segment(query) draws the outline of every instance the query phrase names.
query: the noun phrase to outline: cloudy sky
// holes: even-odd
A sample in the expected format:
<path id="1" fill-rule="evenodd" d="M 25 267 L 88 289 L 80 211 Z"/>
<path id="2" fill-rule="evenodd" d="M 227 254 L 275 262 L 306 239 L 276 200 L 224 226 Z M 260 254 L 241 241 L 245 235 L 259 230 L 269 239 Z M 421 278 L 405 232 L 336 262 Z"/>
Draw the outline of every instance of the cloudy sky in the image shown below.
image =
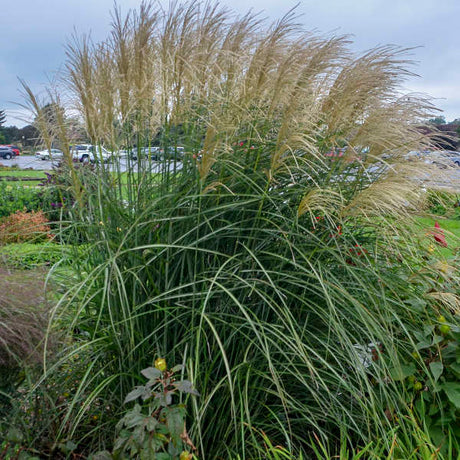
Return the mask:
<path id="1" fill-rule="evenodd" d="M 314 30 L 321 33 L 350 34 L 354 41 L 352 49 L 358 53 L 378 45 L 391 44 L 414 48 L 411 58 L 418 62 L 414 70 L 420 77 L 410 79 L 405 86 L 405 90 L 425 93 L 435 98 L 435 103 L 448 121 L 460 117 L 460 37 L 458 23 L 460 16 L 460 0 L 300 0 L 297 11 L 301 15 L 300 20 L 307 30 Z M 15 103 L 22 102 L 17 77 L 25 79 L 34 91 L 39 91 L 59 70 L 65 59 L 64 45 L 75 29 L 78 33 L 90 33 L 95 41 L 105 39 L 109 29 L 114 0 L 2 0 L 3 27 L 0 42 L 0 109 L 5 109 L 8 116 L 7 124 L 24 125 Z M 298 3 L 296 0 L 223 0 L 219 4 L 228 6 L 241 13 L 251 9 L 255 12 L 262 11 L 263 17 L 277 19 Z M 118 0 L 123 12 L 137 7 L 141 0 Z"/>

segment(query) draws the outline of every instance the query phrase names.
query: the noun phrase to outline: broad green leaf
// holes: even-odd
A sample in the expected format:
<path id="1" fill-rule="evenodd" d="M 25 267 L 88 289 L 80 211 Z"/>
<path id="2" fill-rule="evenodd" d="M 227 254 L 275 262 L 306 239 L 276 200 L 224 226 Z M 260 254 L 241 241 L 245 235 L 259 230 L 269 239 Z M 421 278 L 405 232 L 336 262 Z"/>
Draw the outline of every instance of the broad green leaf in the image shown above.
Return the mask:
<path id="1" fill-rule="evenodd" d="M 162 377 L 162 372 L 159 370 L 153 367 L 149 367 L 147 368 L 142 370 L 141 373 L 143 376 L 150 380 L 154 380 L 154 381 Z"/>
<path id="2" fill-rule="evenodd" d="M 415 364 L 411 363 L 407 365 L 402 365 L 398 368 L 394 368 L 390 370 L 390 374 L 393 379 L 394 380 L 398 381 L 402 381 L 403 380 L 409 376 L 414 374 L 416 370 L 416 368 Z"/>
<path id="3" fill-rule="evenodd" d="M 162 452 L 158 453 L 156 453 L 154 458 L 156 459 L 154 460 L 173 460 L 173 458 L 170 454 Z"/>
<path id="4" fill-rule="evenodd" d="M 67 450 L 68 451 L 70 452 L 74 450 L 79 446 L 72 441 L 70 440 L 66 442 L 65 446 Z"/>
<path id="5" fill-rule="evenodd" d="M 184 366 L 180 364 L 175 366 L 170 370 L 175 373 L 178 372 L 182 371 L 184 367 Z"/>
<path id="6" fill-rule="evenodd" d="M 110 452 L 106 451 L 100 451 L 87 458 L 90 460 L 112 460 L 113 458 L 112 454 Z"/>
<path id="7" fill-rule="evenodd" d="M 444 339 L 444 337 L 443 336 L 435 335 L 433 338 L 432 345 L 435 345 L 442 342 Z"/>
<path id="8" fill-rule="evenodd" d="M 117 437 L 114 444 L 114 452 L 120 451 L 123 450 L 123 449 L 129 438 L 125 437 Z"/>
<path id="9" fill-rule="evenodd" d="M 148 431 L 150 432 L 154 431 L 159 422 L 153 417 L 149 417 L 145 419 L 144 420 L 145 426 Z"/>
<path id="10" fill-rule="evenodd" d="M 20 430 L 13 426 L 11 426 L 8 430 L 6 437 L 7 440 L 14 443 L 21 443 L 23 439 L 23 434 Z"/>
<path id="11" fill-rule="evenodd" d="M 411 306 L 414 310 L 419 312 L 423 312 L 427 305 L 426 301 L 418 297 L 414 297 L 414 298 L 407 299 L 404 303 Z"/>
<path id="12" fill-rule="evenodd" d="M 174 385 L 180 392 L 188 393 L 193 395 L 200 396 L 199 392 L 194 389 L 192 384 L 190 381 L 186 380 L 180 380 L 182 381 L 175 382 Z"/>
<path id="13" fill-rule="evenodd" d="M 145 416 L 141 414 L 135 413 L 128 413 L 124 418 L 125 427 L 129 429 L 139 425 L 143 425 L 144 424 Z"/>
<path id="14" fill-rule="evenodd" d="M 460 377 L 460 364 L 458 363 L 453 363 L 448 367 L 459 377 Z"/>
<path id="15" fill-rule="evenodd" d="M 137 386 L 127 395 L 124 401 L 125 404 L 129 402 L 133 401 L 142 396 L 145 392 L 145 386 Z"/>
<path id="16" fill-rule="evenodd" d="M 145 436 L 146 433 L 143 426 L 138 426 L 133 430 L 132 437 L 132 438 L 138 445 L 143 443 Z"/>
<path id="17" fill-rule="evenodd" d="M 184 407 L 179 406 L 174 407 L 166 409 L 166 419 L 169 430 L 173 441 L 175 445 L 179 445 L 181 441 L 181 435 L 184 429 L 185 411 Z"/>
<path id="18" fill-rule="evenodd" d="M 460 383 L 452 382 L 447 382 L 442 385 L 442 389 L 444 390 L 450 401 L 457 409 L 460 409 Z"/>
<path id="19" fill-rule="evenodd" d="M 430 347 L 431 345 L 431 341 L 426 340 L 422 340 L 416 344 L 416 349 L 419 350 L 425 349 Z"/>
<path id="20" fill-rule="evenodd" d="M 433 375 L 435 382 L 437 381 L 443 372 L 444 367 L 442 363 L 443 362 L 437 361 L 435 362 L 431 362 L 429 365 L 431 371 Z"/>

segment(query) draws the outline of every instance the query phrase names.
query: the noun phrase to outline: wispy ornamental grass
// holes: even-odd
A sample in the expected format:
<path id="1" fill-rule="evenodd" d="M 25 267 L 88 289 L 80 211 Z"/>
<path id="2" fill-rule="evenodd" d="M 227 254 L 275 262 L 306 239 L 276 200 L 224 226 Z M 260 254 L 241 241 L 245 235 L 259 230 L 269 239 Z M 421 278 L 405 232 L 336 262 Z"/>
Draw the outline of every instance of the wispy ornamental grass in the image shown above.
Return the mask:
<path id="1" fill-rule="evenodd" d="M 424 267 L 426 253 L 403 223 L 422 201 L 416 184 L 410 181 L 415 171 L 399 160 L 406 151 L 430 144 L 415 127 L 431 107 L 422 97 L 399 95 L 399 85 L 408 73 L 407 51 L 387 45 L 354 57 L 348 49 L 348 37 L 321 37 L 303 31 L 292 12 L 270 26 L 251 14 L 239 18 L 215 4 L 174 4 L 166 12 L 148 4 L 124 17 L 116 10 L 111 35 L 101 44 L 77 38 L 68 46 L 67 72 L 62 83 L 72 93 L 93 144 L 149 146 L 153 141 L 164 148 L 182 146 L 188 151 L 183 161 L 164 159 L 159 180 L 148 161 L 114 178 L 104 167 L 72 173 L 76 201 L 72 212 L 79 237 L 94 248 L 74 263 L 81 281 L 71 286 L 54 311 L 53 321 L 70 318 L 69 331 L 84 331 L 81 347 L 92 351 L 91 371 L 85 374 L 55 437 L 60 440 L 80 436 L 87 409 L 104 394 L 115 408 L 136 382 L 136 376 L 160 354 L 170 362 L 182 362 L 201 396 L 188 401 L 190 434 L 202 458 L 266 458 L 260 433 L 293 454 L 311 455 L 310 440 L 314 437 L 334 443 L 342 438 L 354 446 L 380 438 L 384 450 L 391 450 L 396 417 L 386 417 L 386 410 L 398 415 L 400 431 L 410 433 L 405 394 L 390 375 L 415 348 L 415 334 L 440 311 L 453 316 L 425 292 L 452 289 L 439 278 L 437 270 Z M 110 444 L 111 440 L 88 429 L 82 445 Z M 47 363 L 47 376 L 60 366 Z M 334 152 L 347 146 L 342 158 Z M 382 153 L 391 154 L 391 160 L 382 161 Z"/>

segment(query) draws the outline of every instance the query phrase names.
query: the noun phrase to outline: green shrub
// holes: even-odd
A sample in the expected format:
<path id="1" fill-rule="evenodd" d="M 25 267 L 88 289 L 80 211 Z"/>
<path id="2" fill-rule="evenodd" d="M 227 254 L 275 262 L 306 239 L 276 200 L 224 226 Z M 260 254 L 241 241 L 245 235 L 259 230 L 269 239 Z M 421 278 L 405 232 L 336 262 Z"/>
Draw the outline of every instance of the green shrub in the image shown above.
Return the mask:
<path id="1" fill-rule="evenodd" d="M 0 181 L 0 218 L 7 216 L 16 212 L 25 210 L 30 211 L 36 211 L 42 209 L 42 203 L 40 194 L 36 189 L 28 187 L 23 187 L 19 185 L 7 185 L 4 181 Z"/>
<path id="2" fill-rule="evenodd" d="M 449 192 L 444 192 L 437 190 L 429 190 L 427 200 L 428 198 L 429 212 L 436 215 L 441 215 L 450 218 L 460 219 L 460 195 Z"/>
<path id="3" fill-rule="evenodd" d="M 435 446 L 443 446 L 441 450 L 444 454 L 447 449 L 446 441 L 450 432 L 456 439 L 460 439 L 460 427 L 458 423 L 460 416 L 460 329 L 454 316 L 447 321 L 444 315 L 439 315 L 436 322 L 427 325 L 414 336 L 417 338 L 416 349 L 399 367 L 392 370 L 393 379 L 400 382 L 402 391 L 406 391 L 406 402 L 409 407 L 414 407 L 414 413 L 420 426 L 424 426 Z"/>
<path id="4" fill-rule="evenodd" d="M 11 243 L 7 245 L 0 247 L 0 259 L 4 264 L 10 268 L 21 269 L 30 269 L 42 266 L 51 266 L 58 262 L 65 256 L 69 257 L 69 249 L 54 243 L 40 243 L 36 244 L 32 243 Z"/>

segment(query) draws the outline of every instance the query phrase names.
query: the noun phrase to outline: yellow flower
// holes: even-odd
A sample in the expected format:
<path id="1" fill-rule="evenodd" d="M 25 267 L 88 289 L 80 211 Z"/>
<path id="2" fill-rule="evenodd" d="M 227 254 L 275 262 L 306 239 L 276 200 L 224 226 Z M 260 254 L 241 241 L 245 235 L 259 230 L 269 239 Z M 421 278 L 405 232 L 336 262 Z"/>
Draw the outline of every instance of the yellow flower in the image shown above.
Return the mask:
<path id="1" fill-rule="evenodd" d="M 164 372 L 167 368 L 166 362 L 164 358 L 159 358 L 155 360 L 154 364 L 155 368 L 156 368 L 162 372 Z"/>

